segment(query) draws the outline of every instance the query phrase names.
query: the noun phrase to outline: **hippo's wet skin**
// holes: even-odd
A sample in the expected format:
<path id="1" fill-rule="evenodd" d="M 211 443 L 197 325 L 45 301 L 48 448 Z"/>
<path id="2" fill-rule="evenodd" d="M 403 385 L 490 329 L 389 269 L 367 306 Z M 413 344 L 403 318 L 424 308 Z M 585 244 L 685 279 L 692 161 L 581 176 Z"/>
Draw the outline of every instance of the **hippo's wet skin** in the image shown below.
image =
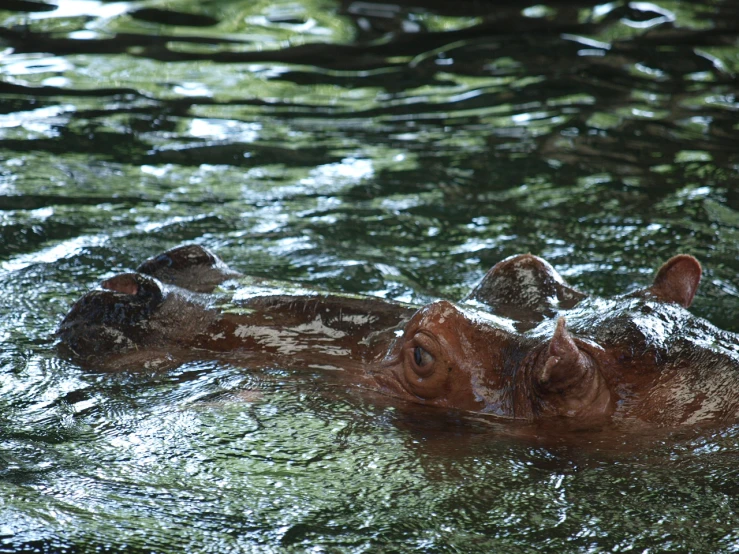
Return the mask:
<path id="1" fill-rule="evenodd" d="M 136 272 L 113 277 L 75 303 L 58 330 L 62 349 L 82 365 L 98 369 L 163 368 L 198 359 L 214 358 L 255 367 L 318 368 L 341 369 L 350 382 L 422 404 L 480 412 L 522 421 L 558 418 L 589 424 L 615 419 L 670 425 L 736 420 L 739 415 L 739 336 L 719 329 L 687 312 L 700 282 L 701 266 L 692 256 L 675 256 L 660 268 L 651 288 L 611 299 L 591 298 L 569 287 L 547 262 L 530 254 L 511 257 L 495 265 L 468 297 L 458 305 L 442 300 L 420 308 L 375 298 L 334 295 L 301 289 L 272 288 L 270 283 L 240 276 L 207 250 L 193 245 L 177 248 L 145 262 Z"/>

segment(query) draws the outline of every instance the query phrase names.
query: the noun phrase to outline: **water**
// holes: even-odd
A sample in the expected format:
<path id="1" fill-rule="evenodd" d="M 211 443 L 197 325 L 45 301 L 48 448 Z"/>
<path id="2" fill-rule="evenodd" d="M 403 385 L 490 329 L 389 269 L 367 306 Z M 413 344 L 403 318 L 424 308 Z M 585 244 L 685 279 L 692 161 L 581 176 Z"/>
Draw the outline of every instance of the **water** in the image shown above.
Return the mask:
<path id="1" fill-rule="evenodd" d="M 237 270 L 347 292 L 415 302 L 463 296 L 492 264 L 511 254 L 530 251 L 548 259 L 574 286 L 605 296 L 645 286 L 659 263 L 682 251 L 701 259 L 706 274 L 692 311 L 722 327 L 739 333 L 739 99 L 739 3 L 727 1 L 493 3 L 477 2 L 194 2 L 186 0 L 135 2 L 5 0 L 0 8 L 0 445 L 0 549 L 17 551 L 410 552 L 578 552 L 739 551 L 739 430 L 738 426 L 629 435 L 612 432 L 518 437 L 517 430 L 456 414 L 422 409 L 338 385 L 321 373 L 297 375 L 276 367 L 243 369 L 215 364 L 192 364 L 164 373 L 101 374 L 82 370 L 55 355 L 53 331 L 73 301 L 95 284 L 179 243 L 196 242 L 214 249 Z"/>

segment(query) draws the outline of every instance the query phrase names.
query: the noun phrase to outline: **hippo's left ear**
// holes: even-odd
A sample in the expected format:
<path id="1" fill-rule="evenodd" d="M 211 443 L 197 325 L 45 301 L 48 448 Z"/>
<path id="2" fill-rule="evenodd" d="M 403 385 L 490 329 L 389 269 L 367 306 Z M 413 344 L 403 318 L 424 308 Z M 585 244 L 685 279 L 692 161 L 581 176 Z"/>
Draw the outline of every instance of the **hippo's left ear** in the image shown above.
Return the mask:
<path id="1" fill-rule="evenodd" d="M 672 257 L 658 271 L 653 284 L 648 290 L 662 301 L 676 303 L 686 308 L 691 305 L 698 288 L 702 273 L 701 264 L 692 256 L 683 254 Z"/>

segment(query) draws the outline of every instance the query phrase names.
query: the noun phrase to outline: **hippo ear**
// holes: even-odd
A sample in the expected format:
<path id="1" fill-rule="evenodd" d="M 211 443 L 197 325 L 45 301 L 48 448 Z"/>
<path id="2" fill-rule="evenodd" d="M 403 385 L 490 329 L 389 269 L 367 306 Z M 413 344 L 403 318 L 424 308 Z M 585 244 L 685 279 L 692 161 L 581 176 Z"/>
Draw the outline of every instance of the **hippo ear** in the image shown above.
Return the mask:
<path id="1" fill-rule="evenodd" d="M 567 330 L 564 318 L 559 318 L 556 329 L 546 352 L 539 356 L 533 371 L 533 387 L 537 393 L 535 409 L 539 414 L 584 418 L 591 420 L 609 416 L 616 407 L 607 383 L 601 374 L 598 363 L 595 358 L 581 350 Z"/>
<path id="2" fill-rule="evenodd" d="M 538 322 L 546 317 L 550 317 L 559 309 L 570 309 L 586 296 L 570 287 L 552 266 L 542 258 L 529 254 L 510 257 L 496 264 L 484 277 L 466 299 L 479 302 L 486 305 L 499 315 L 520 321 Z"/>
<path id="3" fill-rule="evenodd" d="M 536 383 L 542 389 L 548 392 L 559 393 L 573 389 L 577 390 L 590 382 L 596 369 L 592 360 L 580 351 L 566 327 L 565 319 L 561 316 L 557 323 L 556 329 L 548 347 L 547 356 L 544 363 L 538 368 L 535 374 Z"/>
<path id="4" fill-rule="evenodd" d="M 702 273 L 701 265 L 694 257 L 687 255 L 678 255 L 667 261 L 658 271 L 653 284 L 648 290 L 664 302 L 674 302 L 686 308 L 691 305 L 698 288 Z"/>

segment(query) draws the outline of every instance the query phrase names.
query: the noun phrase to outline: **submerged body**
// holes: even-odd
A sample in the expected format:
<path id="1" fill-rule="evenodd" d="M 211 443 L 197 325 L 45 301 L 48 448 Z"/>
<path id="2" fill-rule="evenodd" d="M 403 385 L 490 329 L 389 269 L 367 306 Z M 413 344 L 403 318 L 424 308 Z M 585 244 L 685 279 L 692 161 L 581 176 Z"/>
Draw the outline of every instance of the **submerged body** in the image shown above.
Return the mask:
<path id="1" fill-rule="evenodd" d="M 101 369 L 166 368 L 197 359 L 213 358 L 254 367 L 338 369 L 353 383 L 422 404 L 479 412 L 522 421 L 562 418 L 590 426 L 614 419 L 669 425 L 736 420 L 739 415 L 739 336 L 719 329 L 687 312 L 700 282 L 701 266 L 690 256 L 675 256 L 660 269 L 651 288 L 611 299 L 591 298 L 569 287 L 548 263 L 532 255 L 515 256 L 498 263 L 459 305 L 443 300 L 419 307 L 372 298 L 334 295 L 303 289 L 274 288 L 269 282 L 240 276 L 207 250 L 197 246 L 183 246 L 147 261 L 134 273 L 116 276 L 78 301 L 58 329 L 62 347 L 80 364 Z"/>

